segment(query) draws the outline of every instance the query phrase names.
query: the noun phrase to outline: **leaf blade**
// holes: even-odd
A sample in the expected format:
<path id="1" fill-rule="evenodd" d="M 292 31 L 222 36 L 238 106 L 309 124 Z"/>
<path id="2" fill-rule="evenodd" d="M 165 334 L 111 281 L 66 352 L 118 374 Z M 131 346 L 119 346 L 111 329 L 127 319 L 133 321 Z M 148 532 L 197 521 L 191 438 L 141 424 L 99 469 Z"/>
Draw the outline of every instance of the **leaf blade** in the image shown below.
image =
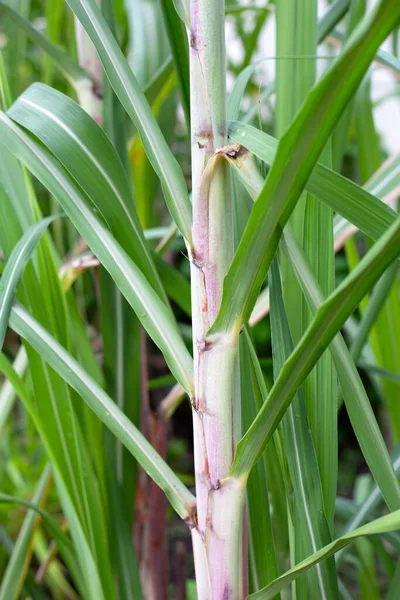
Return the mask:
<path id="1" fill-rule="evenodd" d="M 69 0 L 68 4 L 74 13 L 81 22 L 95 45 L 107 76 L 115 92 L 140 133 L 147 155 L 162 183 L 168 207 L 174 220 L 189 244 L 191 240 L 191 207 L 186 186 L 181 169 L 168 146 L 148 103 L 116 41 L 104 20 L 99 9 L 93 0 Z"/>

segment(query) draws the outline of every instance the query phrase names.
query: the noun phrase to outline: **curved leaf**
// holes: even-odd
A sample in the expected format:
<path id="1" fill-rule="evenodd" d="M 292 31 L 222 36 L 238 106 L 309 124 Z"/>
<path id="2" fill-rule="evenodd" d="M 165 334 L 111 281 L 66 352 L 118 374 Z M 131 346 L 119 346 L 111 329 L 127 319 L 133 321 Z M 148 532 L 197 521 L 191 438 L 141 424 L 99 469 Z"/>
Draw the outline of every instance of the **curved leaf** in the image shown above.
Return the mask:
<path id="1" fill-rule="evenodd" d="M 394 509 L 400 505 L 400 490 L 383 437 L 381 433 L 360 377 L 342 336 L 339 332 L 330 344 L 330 350 L 335 363 L 343 395 L 352 425 L 365 458 L 373 474 L 381 489 L 387 504 Z M 288 224 L 283 234 L 284 238 L 284 247 L 288 254 L 312 314 L 313 316 L 324 301 L 324 297 L 307 259 L 302 249 L 296 241 Z M 262 178 L 260 173 L 255 169 L 250 173 L 253 179 L 245 181 L 251 195 L 255 198 L 262 185 Z M 280 302 L 274 302 L 279 306 Z"/>
<path id="2" fill-rule="evenodd" d="M 16 292 L 18 284 L 23 274 L 26 265 L 30 259 L 42 235 L 52 221 L 54 221 L 55 217 L 48 217 L 31 226 L 24 234 L 13 250 L 7 262 L 3 273 L 0 280 L 0 351 L 2 347 L 8 324 L 9 317 Z"/>
<path id="3" fill-rule="evenodd" d="M 30 527 L 35 520 L 40 516 L 47 530 L 57 544 L 63 558 L 74 577 L 74 581 L 81 584 L 81 577 L 80 570 L 72 544 L 55 519 L 40 506 L 42 500 L 47 492 L 49 481 L 51 474 L 51 466 L 47 465 L 40 480 L 32 502 L 8 494 L 0 493 L 0 504 L 16 504 L 30 509 L 25 518 L 16 544 L 14 548 L 13 553 L 4 575 L 0 591 L 0 597 L 8 600 L 12 598 L 11 591 L 9 585 L 12 581 L 13 588 L 19 582 L 22 564 L 19 561 L 26 563 L 26 553 L 22 553 L 25 544 L 29 537 L 29 533 L 34 533 Z"/>
<path id="4" fill-rule="evenodd" d="M 8 5 L 4 2 L 0 0 L 0 15 L 4 15 L 12 20 L 27 36 L 30 40 L 40 48 L 54 61 L 57 66 L 64 74 L 74 87 L 79 88 L 85 82 L 91 87 L 91 81 L 90 76 L 87 71 L 81 67 L 59 48 L 50 41 L 35 28 L 30 22 L 20 15 Z"/>
<path id="5" fill-rule="evenodd" d="M 29 343 L 41 356 L 71 387 L 75 389 L 94 412 L 135 457 L 150 476 L 164 491 L 172 505 L 181 517 L 185 519 L 191 516 L 195 500 L 193 496 L 140 432 L 130 421 L 106 393 L 65 349 L 32 317 L 21 307 L 15 307 L 12 312 L 10 326 Z"/>
<path id="6" fill-rule="evenodd" d="M 377 242 L 351 273 L 320 307 L 309 327 L 285 364 L 261 410 L 252 425 L 238 445 L 231 471 L 233 477 L 249 471 L 270 438 L 296 391 L 333 338 L 364 296 L 387 268 L 400 254 L 400 217 Z"/>
<path id="7" fill-rule="evenodd" d="M 136 213 L 126 174 L 121 161 L 109 138 L 94 120 L 75 102 L 63 94 L 44 84 L 34 83 L 22 94 L 7 112 L 12 119 L 30 131 L 45 144 L 63 165 L 86 193 L 106 222 L 114 236 L 137 265 L 162 299 L 167 301 L 159 280 Z"/>
<path id="8" fill-rule="evenodd" d="M 374 477 L 389 508 L 393 510 L 400 507 L 400 486 L 384 440 L 359 374 L 348 349 L 342 336 L 339 332 L 329 346 L 334 361 L 341 389 L 352 426 L 366 461 Z M 284 246 L 293 265 L 312 315 L 315 315 L 318 309 L 324 302 L 324 297 L 320 288 L 317 283 L 305 256 L 289 229 L 284 232 Z"/>
<path id="9" fill-rule="evenodd" d="M 54 157 L 9 119 L 4 114 L 0 114 L 1 143 L 6 145 L 42 182 L 58 200 L 66 213 L 103 265 L 109 272 L 119 288 L 133 308 L 147 331 L 164 354 L 166 361 L 177 380 L 191 396 L 193 387 L 193 366 L 192 359 L 184 344 L 176 324 L 170 312 L 150 285 L 144 276 L 88 205 L 86 198 Z"/>
<path id="10" fill-rule="evenodd" d="M 390 514 L 375 520 L 370 523 L 359 528 L 327 545 L 323 548 L 294 567 L 260 591 L 248 596 L 248 600 L 268 600 L 274 597 L 281 590 L 295 579 L 301 574 L 319 562 L 326 559 L 334 554 L 342 548 L 349 544 L 359 537 L 379 534 L 394 531 L 400 528 L 400 509 Z"/>
<path id="11" fill-rule="evenodd" d="M 37 512 L 30 510 L 25 517 L 8 564 L 3 574 L 0 589 L 0 600 L 16 600 L 20 597 L 21 589 L 24 583 L 29 567 L 33 546 L 33 539 L 39 523 Z M 51 479 L 51 469 L 48 465 L 42 473 L 33 498 L 33 505 L 39 504 L 43 504 L 48 496 Z M 4 501 L 4 495 L 0 493 L 0 502 Z"/>
<path id="12" fill-rule="evenodd" d="M 21 393 L 25 395 L 25 387 L 21 379 L 25 373 L 28 363 L 27 355 L 24 347 L 21 346 L 12 365 L 11 366 L 4 354 L 0 351 L 0 370 L 5 376 L 6 380 L 3 384 L 0 393 L 0 433 L 13 407 L 16 396 L 21 396 Z"/>
<path id="13" fill-rule="evenodd" d="M 400 19 L 400 6 L 396 0 L 381 0 L 362 22 L 330 69 L 311 92 L 294 121 L 280 141 L 277 153 L 264 187 L 254 206 L 241 241 L 224 282 L 223 293 L 220 311 L 209 333 L 218 336 L 230 331 L 238 331 L 244 322 L 248 319 L 278 244 L 281 232 L 304 188 L 318 158 L 343 110 L 354 94 L 378 48 Z"/>
<path id="14" fill-rule="evenodd" d="M 185 239 L 190 243 L 192 222 L 191 213 L 191 207 L 187 189 L 183 174 L 166 141 L 152 112 L 150 107 L 117 43 L 94 0 L 68 0 L 68 4 L 91 38 L 97 50 L 107 76 L 117 96 L 134 123 L 140 135 L 148 157 L 153 167 L 161 181 L 170 213 Z"/>
<path id="15" fill-rule="evenodd" d="M 396 217 L 396 212 L 378 199 L 374 195 L 381 197 L 400 185 L 400 159 L 392 162 L 385 171 L 384 177 L 372 180 L 364 189 L 341 175 L 319 163 L 316 164 L 305 187 L 310 193 L 356 226 L 367 235 L 376 241 L 393 222 Z M 230 122 L 229 133 L 231 139 L 240 144 L 268 164 L 273 164 L 279 142 L 275 138 L 249 125 L 237 122 Z M 335 235 L 339 234 L 348 224 L 342 222 L 335 225 Z"/>

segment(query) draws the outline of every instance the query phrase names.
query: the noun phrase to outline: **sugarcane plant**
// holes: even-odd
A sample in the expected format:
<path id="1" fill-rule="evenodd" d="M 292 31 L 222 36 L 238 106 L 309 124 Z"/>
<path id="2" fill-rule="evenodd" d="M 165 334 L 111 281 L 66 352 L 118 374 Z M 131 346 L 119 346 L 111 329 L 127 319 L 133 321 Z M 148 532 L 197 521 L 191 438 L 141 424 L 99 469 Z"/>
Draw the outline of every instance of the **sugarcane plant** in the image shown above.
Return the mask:
<path id="1" fill-rule="evenodd" d="M 397 39 L 400 20 L 399 0 L 379 0 L 367 9 L 365 0 L 335 0 L 318 21 L 317 0 L 278 0 L 256 4 L 213 0 L 136 0 L 126 5 L 110 0 L 49 0 L 45 3 L 0 2 L 1 27 L 5 41 L 0 62 L 0 242 L 2 266 L 0 289 L 0 369 L 5 377 L 0 395 L 0 426 L 10 437 L 22 403 L 24 435 L 34 442 L 40 465 L 32 495 L 15 484 L 27 475 L 16 476 L 0 492 L 1 515 L 27 508 L 13 544 L 7 524 L 2 529 L 9 555 L 3 566 L 0 598 L 164 599 L 225 600 L 295 598 L 399 597 L 400 465 L 395 447 L 400 435 L 400 326 L 398 264 L 400 253 L 400 220 L 395 207 L 400 188 L 399 156 L 385 160 L 373 119 L 370 72 L 379 64 L 395 82 L 400 76 Z M 369 474 L 358 478 L 351 490 L 352 502 L 338 495 L 338 417 L 345 409 Z M 166 498 L 191 535 L 195 584 L 191 587 L 184 574 L 169 587 Z M 188 399 L 193 423 L 194 480 L 168 464 L 168 422 L 181 410 L 188 431 Z M 260 92 L 255 76 L 263 62 L 252 59 L 265 24 L 273 19 L 276 30 L 275 78 Z M 227 20 L 242 41 L 244 59 L 240 68 L 224 40 Z M 155 412 L 149 403 L 149 389 L 170 386 Z M 266 332 L 272 362 L 259 361 L 260 331 Z M 348 574 L 347 545 L 357 539 L 352 549 L 359 587 Z M 162 354 L 162 377 L 151 379 L 149 372 Z M 374 410 L 378 398 L 385 413 L 384 433 Z M 46 29 L 42 31 L 32 17 L 45 10 Z M 380 49 L 387 39 L 392 41 L 392 52 Z M 227 93 L 227 73 L 236 79 Z M 330 54 L 319 57 L 320 43 Z M 334 280 L 341 263 L 346 271 Z"/>

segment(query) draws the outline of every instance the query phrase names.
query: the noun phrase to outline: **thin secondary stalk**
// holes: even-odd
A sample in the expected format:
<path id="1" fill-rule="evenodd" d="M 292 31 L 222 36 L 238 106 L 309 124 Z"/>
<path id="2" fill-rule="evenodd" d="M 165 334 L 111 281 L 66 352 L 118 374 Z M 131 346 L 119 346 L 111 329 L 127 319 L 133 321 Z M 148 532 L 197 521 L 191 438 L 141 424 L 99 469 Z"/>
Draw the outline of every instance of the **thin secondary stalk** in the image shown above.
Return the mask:
<path id="1" fill-rule="evenodd" d="M 227 165 L 220 157 L 212 158 L 217 149 L 226 145 L 226 63 L 224 33 L 224 0 L 191 0 L 190 64 L 193 220 L 191 263 L 193 335 L 195 374 L 195 396 L 193 403 L 194 445 L 198 522 L 193 537 L 199 600 L 239 600 L 242 596 L 242 569 L 239 551 L 241 544 L 241 517 L 243 501 L 243 486 L 234 480 L 224 480 L 232 464 L 234 447 L 234 408 L 238 391 L 234 385 L 238 348 L 237 335 L 219 339 L 211 344 L 207 341 L 207 331 L 213 323 L 220 307 L 223 280 L 233 256 L 233 237 L 232 212 Z"/>

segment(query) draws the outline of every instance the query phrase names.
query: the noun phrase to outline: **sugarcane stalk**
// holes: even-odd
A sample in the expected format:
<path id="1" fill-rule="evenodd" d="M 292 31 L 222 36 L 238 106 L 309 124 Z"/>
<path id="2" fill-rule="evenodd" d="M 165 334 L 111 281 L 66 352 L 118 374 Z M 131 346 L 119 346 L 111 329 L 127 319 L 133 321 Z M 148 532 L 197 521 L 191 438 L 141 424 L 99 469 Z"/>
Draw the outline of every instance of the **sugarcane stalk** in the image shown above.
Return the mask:
<path id="1" fill-rule="evenodd" d="M 223 280 L 233 256 L 233 238 L 232 211 L 227 164 L 215 152 L 227 143 L 226 120 L 226 64 L 224 30 L 224 0 L 191 0 L 190 57 L 192 173 L 193 225 L 191 255 L 193 342 L 195 373 L 195 395 L 193 402 L 194 449 L 198 519 L 193 535 L 193 541 L 199 600 L 240 599 L 242 595 L 241 528 L 244 486 L 240 481 L 225 478 L 233 461 L 235 424 L 234 419 L 238 391 L 235 380 L 238 351 L 238 332 L 210 341 L 206 333 L 213 323 L 220 307 Z"/>

